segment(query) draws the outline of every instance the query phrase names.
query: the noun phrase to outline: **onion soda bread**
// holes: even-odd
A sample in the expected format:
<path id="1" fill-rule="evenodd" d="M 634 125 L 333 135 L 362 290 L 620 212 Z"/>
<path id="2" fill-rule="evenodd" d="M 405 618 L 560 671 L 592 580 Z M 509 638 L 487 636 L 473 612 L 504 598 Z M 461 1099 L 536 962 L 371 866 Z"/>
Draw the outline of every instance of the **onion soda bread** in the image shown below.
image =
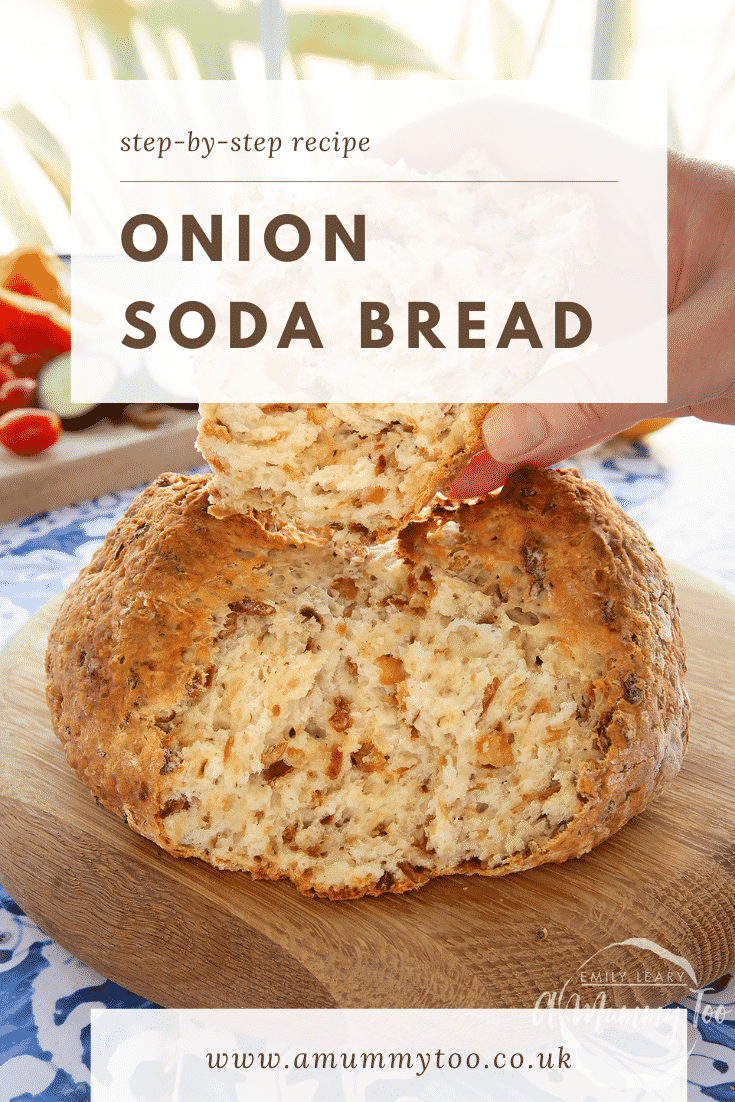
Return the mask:
<path id="1" fill-rule="evenodd" d="M 345 558 L 336 548 L 265 531 L 251 516 L 212 517 L 204 478 L 164 475 L 138 497 L 69 590 L 48 644 L 48 697 L 54 727 L 72 766 L 100 803 L 174 855 L 200 857 L 223 869 L 246 870 L 257 878 L 289 878 L 300 891 L 335 899 L 415 889 L 432 877 L 456 873 L 499 875 L 582 855 L 623 826 L 676 775 L 686 743 L 689 707 L 683 684 L 684 653 L 673 589 L 664 566 L 644 534 L 601 489 L 573 472 L 524 470 L 512 475 L 503 491 L 472 505 L 439 505 L 390 541 Z"/>
<path id="2" fill-rule="evenodd" d="M 307 535 L 347 548 L 382 541 L 416 518 L 440 488 L 449 484 L 482 446 L 481 427 L 490 405 L 411 404 L 273 405 L 201 404 L 197 446 L 214 471 L 208 485 L 213 515 L 221 518 L 236 513 L 251 515 L 265 527 L 286 530 L 297 540 Z"/>

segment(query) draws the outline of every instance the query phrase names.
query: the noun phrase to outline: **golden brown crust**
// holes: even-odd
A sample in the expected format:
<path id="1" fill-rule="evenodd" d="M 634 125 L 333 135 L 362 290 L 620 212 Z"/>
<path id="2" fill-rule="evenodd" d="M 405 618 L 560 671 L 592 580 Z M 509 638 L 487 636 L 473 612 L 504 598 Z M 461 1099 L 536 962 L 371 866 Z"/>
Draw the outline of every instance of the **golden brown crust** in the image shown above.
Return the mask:
<path id="1" fill-rule="evenodd" d="M 297 556 L 305 556 L 320 576 L 335 578 L 338 552 L 321 546 L 299 551 L 280 533 L 265 533 L 255 521 L 239 515 L 216 521 L 209 513 L 205 479 L 166 474 L 139 496 L 68 592 L 49 640 L 47 694 L 54 727 L 69 761 L 99 803 L 125 819 L 137 831 L 179 856 L 201 856 L 224 868 L 247 868 L 256 878 L 290 877 L 299 889 L 336 899 L 410 890 L 434 876 L 462 872 L 498 875 L 584 854 L 639 812 L 677 772 L 686 741 L 689 707 L 683 684 L 684 650 L 672 584 L 644 533 L 596 486 L 573 472 L 523 470 L 512 476 L 502 492 L 474 505 L 437 505 L 428 521 L 413 523 L 401 534 L 400 551 L 408 573 L 395 597 L 395 616 L 418 596 L 431 602 L 439 579 L 459 578 L 471 588 L 496 587 L 498 608 L 508 608 L 507 588 L 516 604 L 510 616 L 537 616 L 557 623 L 572 651 L 599 655 L 605 673 L 591 682 L 578 707 L 594 721 L 595 751 L 582 761 L 576 781 L 580 809 L 545 838 L 495 864 L 470 858 L 447 866 L 430 854 L 401 864 L 399 872 L 363 873 L 332 887 L 264 855 L 253 861 L 211 855 L 171 841 L 167 820 L 177 812 L 171 786 L 178 767 L 169 720 L 189 702 L 205 700 L 212 684 L 218 647 L 237 620 L 264 624 L 276 611 L 266 558 L 292 568 Z M 353 731 L 348 702 L 337 696 L 330 716 L 331 776 L 339 777 L 343 750 Z M 405 713 L 401 667 L 395 658 L 379 663 L 381 693 Z M 381 767 L 381 754 L 372 746 L 353 751 L 352 764 L 366 774 Z M 502 743 L 482 747 L 488 772 L 504 764 Z M 267 785 L 292 768 L 277 756 L 261 776 Z M 344 574 L 331 589 L 348 605 L 355 586 Z M 352 578 L 363 568 L 358 558 L 351 563 Z M 300 614 L 321 618 L 311 608 Z"/>

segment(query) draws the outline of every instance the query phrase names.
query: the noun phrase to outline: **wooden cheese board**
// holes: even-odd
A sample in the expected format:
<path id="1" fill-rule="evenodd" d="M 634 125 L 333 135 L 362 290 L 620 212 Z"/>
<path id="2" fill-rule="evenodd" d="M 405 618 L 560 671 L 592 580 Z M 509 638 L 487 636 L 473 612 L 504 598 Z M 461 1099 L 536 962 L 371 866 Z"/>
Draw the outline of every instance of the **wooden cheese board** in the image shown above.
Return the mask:
<path id="1" fill-rule="evenodd" d="M 172 410 L 166 422 L 154 429 L 143 429 L 132 424 L 111 424 L 107 420 L 78 432 L 66 432 L 56 444 L 46 452 L 28 457 L 18 456 L 0 447 L 0 524 L 151 481 L 163 472 L 201 467 L 205 462 L 195 448 L 198 414 Z"/>
<path id="2" fill-rule="evenodd" d="M 287 883 L 256 882 L 245 874 L 219 872 L 200 862 L 176 860 L 138 836 L 96 804 L 68 767 L 50 726 L 43 695 L 45 639 L 59 599 L 37 613 L 0 655 L 0 881 L 43 930 L 101 974 L 163 1005 L 223 1007 L 509 1007 L 578 999 L 583 1004 L 663 1006 L 735 969 L 735 846 L 732 825 L 735 808 L 735 601 L 692 576 L 677 571 L 681 614 L 689 653 L 688 685 L 693 705 L 690 746 L 681 774 L 668 792 L 616 836 L 580 860 L 495 879 L 476 876 L 441 878 L 410 894 L 334 903 L 302 897 Z"/>

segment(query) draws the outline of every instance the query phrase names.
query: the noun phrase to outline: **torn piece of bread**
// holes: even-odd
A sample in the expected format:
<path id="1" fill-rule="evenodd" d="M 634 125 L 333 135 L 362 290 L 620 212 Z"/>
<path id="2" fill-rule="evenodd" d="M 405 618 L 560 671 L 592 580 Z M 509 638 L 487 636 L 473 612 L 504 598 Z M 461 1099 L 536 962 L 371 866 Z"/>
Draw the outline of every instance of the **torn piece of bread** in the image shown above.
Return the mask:
<path id="1" fill-rule="evenodd" d="M 296 546 L 241 515 L 218 521 L 209 513 L 205 478 L 165 475 L 139 496 L 68 593 L 49 639 L 47 694 L 54 726 L 71 764 L 99 802 L 168 851 L 262 878 L 289 878 L 299 890 L 335 899 L 413 889 L 432 877 L 455 873 L 498 875 L 583 855 L 641 811 L 679 769 L 687 735 L 689 705 L 683 685 L 684 653 L 672 583 L 645 535 L 601 489 L 573 472 L 522 470 L 513 475 L 503 491 L 474 505 L 436 507 L 428 520 L 410 525 L 400 538 L 346 560 L 332 546 Z"/>
<path id="2" fill-rule="evenodd" d="M 214 471 L 208 485 L 212 515 L 222 518 L 235 513 L 252 516 L 268 529 L 288 530 L 294 539 L 305 533 L 344 548 L 385 540 L 418 516 L 439 489 L 449 484 L 482 446 L 481 426 L 490 405 L 404 404 L 270 405 L 202 404 L 197 446 Z"/>

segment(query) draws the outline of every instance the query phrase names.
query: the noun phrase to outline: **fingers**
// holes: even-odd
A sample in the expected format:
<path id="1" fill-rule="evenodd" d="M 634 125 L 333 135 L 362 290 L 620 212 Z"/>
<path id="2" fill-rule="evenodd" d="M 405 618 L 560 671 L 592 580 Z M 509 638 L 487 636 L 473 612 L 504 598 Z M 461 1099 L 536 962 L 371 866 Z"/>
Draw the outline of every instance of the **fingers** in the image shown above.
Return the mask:
<path id="1" fill-rule="evenodd" d="M 450 497 L 460 501 L 476 497 L 481 497 L 504 484 L 511 472 L 515 469 L 513 465 L 500 464 L 485 451 L 475 456 L 454 482 L 443 491 Z"/>
<path id="2" fill-rule="evenodd" d="M 669 316 L 668 351 L 669 398 L 672 406 L 678 408 L 704 404 L 722 397 L 735 386 L 735 257 L 732 262 L 720 270 L 702 287 Z"/>
<path id="3" fill-rule="evenodd" d="M 495 406 L 484 421 L 483 434 L 487 453 L 458 477 L 447 492 L 454 498 L 480 496 L 502 485 L 510 472 L 523 464 L 546 466 L 565 459 L 608 438 L 643 419 L 665 416 L 694 416 L 723 423 L 735 423 L 735 265 L 726 265 L 668 317 L 668 403 L 647 403 L 523 401 Z M 539 380 L 541 393 L 545 399 L 556 393 L 579 393 L 587 382 L 593 382 L 600 398 L 611 381 L 614 386 L 609 350 L 602 350 L 574 364 L 564 365 Z M 645 381 L 644 358 L 621 357 L 620 372 L 628 372 L 627 385 L 628 393 L 634 390 L 632 372 L 641 372 L 641 383 Z M 594 379 L 590 378 L 595 359 L 607 369 Z"/>
<path id="4" fill-rule="evenodd" d="M 735 425 L 735 393 L 731 396 L 727 395 L 702 404 L 689 407 L 678 415 L 693 415 L 701 420 L 723 424 Z"/>
<path id="5" fill-rule="evenodd" d="M 661 407 L 648 405 L 588 404 L 533 404 L 499 405 L 491 409 L 482 428 L 487 452 L 477 455 L 446 491 L 450 497 L 458 499 L 483 495 L 502 485 L 512 471 L 525 464 L 540 467 L 558 462 L 610 437 L 644 417 L 659 416 Z"/>
<path id="6" fill-rule="evenodd" d="M 642 404 L 570 404 L 560 403 L 545 405 L 500 405 L 491 410 L 483 425 L 483 436 L 487 451 L 497 462 L 514 466 L 526 463 L 545 465 L 567 458 L 577 452 L 611 436 L 646 416 L 658 416 L 661 407 Z"/>
<path id="7" fill-rule="evenodd" d="M 695 416 L 702 420 L 735 425 L 735 383 L 723 396 L 703 403 L 686 405 L 673 409 L 656 405 L 605 404 L 593 405 L 500 405 L 491 410 L 483 426 L 483 434 L 487 450 L 477 455 L 445 492 L 451 497 L 458 500 L 482 496 L 503 485 L 512 471 L 523 465 L 546 466 L 571 457 L 584 449 L 606 440 L 641 420 L 663 416 Z"/>
<path id="8" fill-rule="evenodd" d="M 577 405 L 497 406 L 489 414 L 484 426 L 484 434 L 487 450 L 475 456 L 464 470 L 445 492 L 451 497 L 458 500 L 483 496 L 503 485 L 512 471 L 525 464 L 541 467 L 569 458 L 585 448 L 601 442 L 643 419 L 664 416 L 695 416 L 702 420 L 726 424 L 735 424 L 735 383 L 725 395 L 704 403 L 687 405 L 674 409 L 648 405 L 615 405 L 583 406 Z"/>

